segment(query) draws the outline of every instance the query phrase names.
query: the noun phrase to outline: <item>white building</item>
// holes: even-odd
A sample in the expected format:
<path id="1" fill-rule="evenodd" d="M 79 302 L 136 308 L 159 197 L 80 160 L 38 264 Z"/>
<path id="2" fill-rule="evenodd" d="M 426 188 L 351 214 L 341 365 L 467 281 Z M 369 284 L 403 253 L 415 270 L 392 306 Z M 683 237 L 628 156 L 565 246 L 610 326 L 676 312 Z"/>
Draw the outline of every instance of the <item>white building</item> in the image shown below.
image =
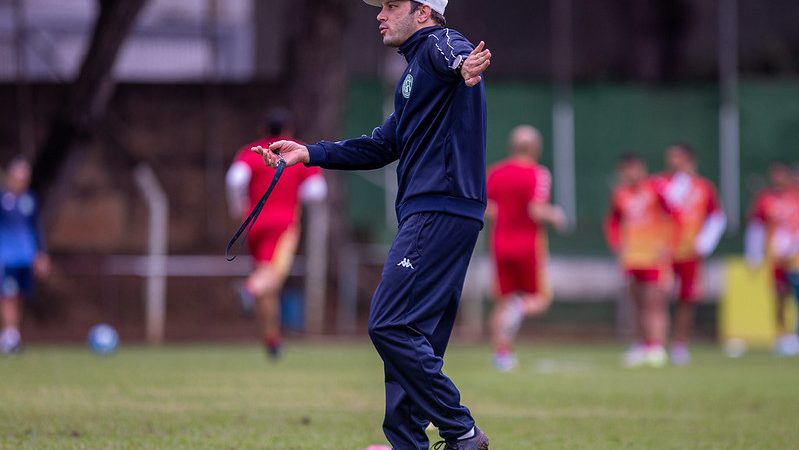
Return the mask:
<path id="1" fill-rule="evenodd" d="M 254 71 L 254 0 L 150 0 L 136 22 L 134 31 L 121 50 L 115 69 L 118 79 L 131 82 L 187 82 L 207 80 L 240 80 L 252 78 Z M 97 0 L 0 0 L 0 82 L 8 82 L 16 79 L 63 82 L 74 78 L 87 47 L 99 8 Z"/>

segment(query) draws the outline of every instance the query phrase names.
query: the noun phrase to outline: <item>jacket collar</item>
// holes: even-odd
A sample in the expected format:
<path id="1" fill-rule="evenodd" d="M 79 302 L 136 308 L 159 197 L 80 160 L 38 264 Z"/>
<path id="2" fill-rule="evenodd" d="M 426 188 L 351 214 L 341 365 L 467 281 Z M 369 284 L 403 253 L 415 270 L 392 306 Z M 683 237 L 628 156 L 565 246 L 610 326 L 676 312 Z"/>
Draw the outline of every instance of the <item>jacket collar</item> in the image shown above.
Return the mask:
<path id="1" fill-rule="evenodd" d="M 442 29 L 444 27 L 438 26 L 431 26 L 418 30 L 400 46 L 398 52 L 405 57 L 407 62 L 410 62 L 415 56 L 419 49 L 421 42 L 428 38 L 434 32 Z"/>

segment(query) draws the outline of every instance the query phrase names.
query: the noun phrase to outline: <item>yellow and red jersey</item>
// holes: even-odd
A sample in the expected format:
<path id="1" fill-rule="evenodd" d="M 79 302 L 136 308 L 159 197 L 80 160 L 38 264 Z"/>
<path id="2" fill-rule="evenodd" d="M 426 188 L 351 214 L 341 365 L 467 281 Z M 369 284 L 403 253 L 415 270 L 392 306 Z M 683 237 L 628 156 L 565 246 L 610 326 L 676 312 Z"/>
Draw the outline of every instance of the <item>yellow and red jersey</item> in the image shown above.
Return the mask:
<path id="1" fill-rule="evenodd" d="M 309 178 L 320 173 L 320 169 L 316 167 L 308 167 L 301 164 L 285 169 L 280 181 L 275 187 L 269 199 L 266 212 L 258 217 L 253 227 L 253 233 L 258 229 L 268 229 L 276 233 L 284 231 L 297 223 L 299 216 L 299 196 L 300 186 Z M 241 148 L 235 158 L 235 162 L 241 162 L 247 165 L 251 172 L 248 188 L 249 206 L 244 213 L 246 217 L 259 200 L 270 184 L 272 180 L 276 169 L 265 165 L 261 156 L 251 151 L 251 147 L 258 146 L 266 148 L 272 143 L 282 139 L 278 137 L 270 137 L 256 141 Z"/>
<path id="2" fill-rule="evenodd" d="M 673 215 L 663 196 L 662 181 L 653 178 L 636 185 L 621 185 L 614 190 L 610 209 L 606 219 L 605 228 L 606 237 L 610 247 L 619 254 L 621 265 L 627 270 L 637 270 L 658 269 L 667 267 L 671 260 L 671 252 L 674 246 L 673 229 L 672 223 Z"/>
<path id="3" fill-rule="evenodd" d="M 525 252 L 545 246 L 545 234 L 541 225 L 537 223 L 530 217 L 529 209 L 530 203 L 546 203 L 550 201 L 551 187 L 551 174 L 547 168 L 532 161 L 525 161 L 511 158 L 494 165 L 489 171 L 487 181 L 487 196 L 494 206 L 496 215 L 491 236 L 494 253 L 507 254 L 517 252 Z"/>
<path id="4" fill-rule="evenodd" d="M 688 175 L 690 182 L 685 194 L 675 201 L 670 203 L 672 213 L 674 232 L 672 255 L 674 262 L 681 262 L 697 260 L 699 256 L 696 250 L 696 242 L 709 216 L 722 210 L 717 191 L 712 182 L 696 174 Z M 671 182 L 674 174 L 664 174 L 659 177 L 666 183 Z"/>
<path id="5" fill-rule="evenodd" d="M 778 267 L 785 267 L 793 263 L 799 268 L 799 255 L 794 255 L 799 237 L 799 192 L 795 189 L 782 189 L 770 188 L 759 193 L 754 202 L 750 216 L 750 220 L 758 220 L 764 224 L 766 233 L 765 250 L 766 259 L 772 262 Z"/>
<path id="6" fill-rule="evenodd" d="M 788 270 L 792 272 L 799 272 L 799 218 L 795 219 L 792 224 L 792 228 L 790 231 L 792 238 L 792 243 L 793 243 L 787 263 Z M 796 204 L 799 204 L 799 186 L 793 190 Z"/>
<path id="7" fill-rule="evenodd" d="M 793 244 L 787 265 L 790 272 L 799 272 L 799 218 L 792 223 L 793 227 L 791 231 L 792 234 Z M 796 203 L 799 203 L 799 186 L 795 186 L 792 190 Z"/>

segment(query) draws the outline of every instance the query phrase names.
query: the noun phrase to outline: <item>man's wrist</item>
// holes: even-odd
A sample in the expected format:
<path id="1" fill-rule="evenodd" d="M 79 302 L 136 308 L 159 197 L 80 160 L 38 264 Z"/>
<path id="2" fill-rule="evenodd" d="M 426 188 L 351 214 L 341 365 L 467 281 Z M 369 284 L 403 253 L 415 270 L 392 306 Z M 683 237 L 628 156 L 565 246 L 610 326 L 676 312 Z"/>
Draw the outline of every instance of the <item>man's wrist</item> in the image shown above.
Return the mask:
<path id="1" fill-rule="evenodd" d="M 450 67 L 453 71 L 463 76 L 462 70 L 465 62 L 467 58 L 467 56 L 461 55 L 457 55 L 454 60 Z"/>
<path id="2" fill-rule="evenodd" d="M 305 152 L 307 160 L 304 164 L 313 166 L 318 165 L 324 161 L 325 151 L 322 145 L 318 144 L 311 144 L 305 146 L 306 152 Z"/>

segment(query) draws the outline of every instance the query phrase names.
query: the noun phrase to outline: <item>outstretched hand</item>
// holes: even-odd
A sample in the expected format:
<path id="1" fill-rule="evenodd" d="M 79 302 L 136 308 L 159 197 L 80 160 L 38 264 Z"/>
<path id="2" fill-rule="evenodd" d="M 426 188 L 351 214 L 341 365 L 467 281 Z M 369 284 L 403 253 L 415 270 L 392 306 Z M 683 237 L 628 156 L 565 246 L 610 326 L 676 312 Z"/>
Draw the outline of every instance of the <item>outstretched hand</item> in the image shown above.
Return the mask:
<path id="1" fill-rule="evenodd" d="M 461 74 L 464 79 L 467 86 L 472 87 L 478 84 L 482 79 L 482 74 L 489 66 L 491 62 L 491 54 L 490 50 L 486 49 L 484 41 L 480 41 L 478 45 L 470 54 L 465 61 L 461 70 Z"/>
<path id="2" fill-rule="evenodd" d="M 307 147 L 292 141 L 283 140 L 272 143 L 267 149 L 260 146 L 251 147 L 251 150 L 261 156 L 265 164 L 272 167 L 276 167 L 279 161 L 283 159 L 288 167 L 301 163 L 307 163 L 310 161 L 309 154 Z"/>

